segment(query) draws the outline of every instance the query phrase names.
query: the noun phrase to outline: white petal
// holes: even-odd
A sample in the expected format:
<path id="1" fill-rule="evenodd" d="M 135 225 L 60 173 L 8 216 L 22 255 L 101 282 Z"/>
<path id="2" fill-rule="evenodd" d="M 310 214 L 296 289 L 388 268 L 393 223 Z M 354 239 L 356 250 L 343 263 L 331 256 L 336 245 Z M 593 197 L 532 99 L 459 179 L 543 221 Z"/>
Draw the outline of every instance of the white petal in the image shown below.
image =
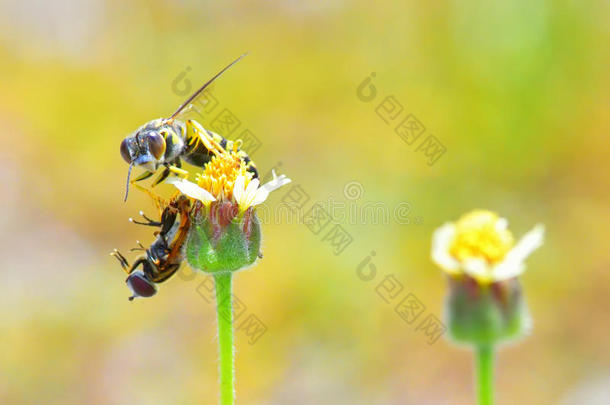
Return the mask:
<path id="1" fill-rule="evenodd" d="M 533 229 L 523 236 L 517 244 L 507 255 L 515 258 L 521 261 L 525 260 L 533 251 L 539 248 L 543 244 L 544 240 L 544 234 L 545 230 L 543 224 L 537 224 Z"/>
<path id="2" fill-rule="evenodd" d="M 455 225 L 452 223 L 446 223 L 435 231 L 432 239 L 431 256 L 432 260 L 444 270 L 452 274 L 459 274 L 460 264 L 448 251 L 455 235 Z"/>
<path id="3" fill-rule="evenodd" d="M 253 198 L 260 183 L 259 179 L 255 179 L 251 180 L 247 187 L 245 191 L 245 194 L 249 196 L 247 197 Z"/>
<path id="4" fill-rule="evenodd" d="M 248 200 L 247 203 L 248 206 L 253 206 L 258 205 L 264 202 L 268 197 L 271 192 L 292 181 L 284 175 L 277 176 L 275 172 L 276 171 L 272 171 L 273 176 L 272 180 L 259 187 L 252 194 Z M 252 181 L 256 181 L 256 185 L 258 186 L 258 178 Z M 250 184 L 248 188 L 250 190 Z"/>
<path id="5" fill-rule="evenodd" d="M 499 218 L 495 226 L 496 231 L 500 232 L 505 231 L 508 227 L 508 221 L 504 218 Z"/>
<path id="6" fill-rule="evenodd" d="M 184 194 L 188 196 L 199 200 L 205 203 L 215 201 L 214 197 L 211 193 L 195 184 L 187 180 L 179 178 L 171 178 L 165 182 L 172 184 L 177 188 Z"/>
<path id="7" fill-rule="evenodd" d="M 520 275 L 525 269 L 524 261 L 531 253 L 542 245 L 544 240 L 544 225 L 538 224 L 533 229 L 523 236 L 511 251 L 508 252 L 504 260 L 493 268 L 493 275 L 495 280 L 502 280 Z"/>
<path id="8" fill-rule="evenodd" d="M 486 260 L 479 258 L 472 258 L 466 260 L 463 264 L 464 270 L 468 275 L 474 278 L 478 281 L 485 282 L 491 282 L 493 279 L 491 270 Z"/>
<path id="9" fill-rule="evenodd" d="M 269 193 L 291 182 L 291 179 L 290 179 L 284 175 L 280 175 L 279 178 L 276 174 L 272 169 L 273 178 L 271 181 L 260 187 L 263 188 Z"/>
<path id="10" fill-rule="evenodd" d="M 234 184 L 233 193 L 233 195 L 235 199 L 238 203 L 241 201 L 244 196 L 245 186 L 245 177 L 241 175 L 239 176 L 238 176 Z"/>
<path id="11" fill-rule="evenodd" d="M 251 206 L 251 203 L 255 196 L 259 181 L 256 179 L 251 181 L 250 181 L 238 203 L 242 208 L 244 210 Z"/>
<path id="12" fill-rule="evenodd" d="M 265 201 L 268 197 L 269 193 L 282 186 L 291 182 L 291 180 L 284 175 L 278 177 L 274 171 L 272 171 L 273 179 L 269 182 L 261 186 L 259 179 L 254 179 L 250 181 L 243 193 L 234 193 L 235 198 L 242 210 L 246 210 L 248 207 L 258 205 Z"/>
<path id="13" fill-rule="evenodd" d="M 500 281 L 508 279 L 519 276 L 523 273 L 525 269 L 525 264 L 522 262 L 518 262 L 505 260 L 497 265 L 492 269 L 492 276 L 495 281 Z"/>
<path id="14" fill-rule="evenodd" d="M 269 192 L 264 188 L 259 188 L 256 193 L 250 205 L 253 206 L 258 205 L 262 203 L 268 198 Z"/>

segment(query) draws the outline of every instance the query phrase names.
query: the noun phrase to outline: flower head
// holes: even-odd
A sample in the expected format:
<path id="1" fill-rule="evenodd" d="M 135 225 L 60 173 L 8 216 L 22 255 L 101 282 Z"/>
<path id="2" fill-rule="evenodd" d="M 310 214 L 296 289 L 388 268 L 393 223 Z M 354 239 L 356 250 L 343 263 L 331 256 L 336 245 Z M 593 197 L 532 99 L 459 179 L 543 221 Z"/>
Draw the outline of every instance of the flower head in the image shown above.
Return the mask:
<path id="1" fill-rule="evenodd" d="M 508 221 L 492 212 L 483 210 L 475 210 L 464 215 L 456 223 L 446 223 L 435 231 L 432 242 L 432 260 L 448 273 L 455 276 L 462 274 L 466 274 L 482 284 L 487 284 L 512 278 L 521 274 L 525 268 L 524 261 L 532 252 L 542 245 L 544 237 L 544 227 L 538 224 L 515 244 L 512 234 L 508 229 Z"/>
<path id="2" fill-rule="evenodd" d="M 273 170 L 273 179 L 268 183 L 261 185 L 259 179 L 253 179 L 253 174 L 246 169 L 242 162 L 242 158 L 234 151 L 230 151 L 214 156 L 205 166 L 203 172 L 197 175 L 195 184 L 185 179 L 174 178 L 167 181 L 175 186 L 184 194 L 208 205 L 213 201 L 228 201 L 238 205 L 239 213 L 243 213 L 249 208 L 260 204 L 266 200 L 270 192 L 275 190 L 292 181 L 284 175 L 277 176 Z"/>
<path id="3" fill-rule="evenodd" d="M 195 182 L 175 178 L 169 181 L 185 195 L 195 200 L 191 214 L 191 223 L 186 250 L 187 261 L 192 268 L 215 274 L 237 271 L 253 264 L 258 257 L 262 257 L 260 252 L 261 238 L 260 222 L 257 217 L 255 207 L 266 200 L 270 192 L 292 181 L 284 175 L 278 176 L 273 171 L 273 179 L 264 185 L 248 171 L 237 151 L 224 151 L 212 157 L 204 167 L 202 173 L 198 174 Z"/>
<path id="4" fill-rule="evenodd" d="M 207 190 L 218 199 L 223 199 L 230 200 L 233 195 L 233 189 L 237 179 L 243 177 L 251 179 L 253 175 L 251 172 L 247 172 L 245 167 L 242 163 L 241 157 L 235 151 L 230 151 L 212 157 L 210 161 L 205 165 L 202 173 L 197 175 L 197 182 L 200 187 Z"/>

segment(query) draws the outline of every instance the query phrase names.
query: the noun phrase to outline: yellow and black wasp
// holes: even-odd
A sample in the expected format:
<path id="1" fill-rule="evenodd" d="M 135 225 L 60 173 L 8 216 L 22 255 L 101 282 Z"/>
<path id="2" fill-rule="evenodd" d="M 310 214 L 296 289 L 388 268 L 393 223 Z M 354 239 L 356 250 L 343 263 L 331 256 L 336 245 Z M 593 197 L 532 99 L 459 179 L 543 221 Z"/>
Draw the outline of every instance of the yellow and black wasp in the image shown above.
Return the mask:
<path id="1" fill-rule="evenodd" d="M 159 227 L 159 231 L 155 232 L 156 238 L 148 249 L 138 242 L 140 248 L 132 249 L 145 251 L 131 266 L 127 260 L 116 248 L 111 254 L 117 258 L 122 267 L 128 274 L 126 283 L 132 293 L 129 300 L 139 297 L 150 297 L 156 294 L 157 290 L 156 284 L 164 282 L 177 272 L 185 258 L 185 244 L 191 223 L 190 216 L 191 205 L 189 199 L 183 195 L 179 195 L 166 205 L 162 212 L 160 221 L 155 221 L 140 212 L 145 222 L 131 220 L 135 223 L 148 226 Z"/>
<path id="2" fill-rule="evenodd" d="M 189 173 L 181 169 L 181 159 L 195 166 L 202 167 L 215 155 L 227 150 L 234 150 L 241 158 L 247 170 L 253 174 L 253 178 L 258 178 L 258 173 L 256 167 L 247 154 L 240 149 L 241 141 L 234 142 L 206 129 L 198 122 L 192 119 L 185 119 L 183 115 L 208 86 L 228 69 L 246 55 L 244 54 L 228 65 L 206 82 L 196 91 L 168 118 L 160 118 L 151 121 L 142 126 L 121 142 L 120 151 L 123 158 L 129 165 L 125 198 L 127 200 L 131 170 L 134 165 L 143 167 L 146 171 L 132 181 L 143 180 L 153 175 L 159 167 L 164 166 L 164 170 L 153 182 L 152 186 L 157 185 L 168 177 L 172 172 L 179 175 L 185 175 Z"/>

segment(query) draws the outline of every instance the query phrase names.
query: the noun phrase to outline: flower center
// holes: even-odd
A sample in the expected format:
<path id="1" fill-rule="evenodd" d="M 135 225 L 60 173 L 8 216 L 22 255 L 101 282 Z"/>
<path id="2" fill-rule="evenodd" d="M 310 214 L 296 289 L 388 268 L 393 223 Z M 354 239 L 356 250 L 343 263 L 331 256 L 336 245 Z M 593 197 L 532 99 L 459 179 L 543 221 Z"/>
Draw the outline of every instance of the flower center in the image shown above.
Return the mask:
<path id="1" fill-rule="evenodd" d="M 450 253 L 458 260 L 462 262 L 468 259 L 476 258 L 483 259 L 492 264 L 497 263 L 503 260 L 506 254 L 513 246 L 514 242 L 512 234 L 507 228 L 507 222 L 491 211 L 476 210 L 462 216 L 456 223 L 456 235 L 450 247 Z"/>
<path id="2" fill-rule="evenodd" d="M 199 186 L 207 190 L 218 199 L 232 199 L 233 195 L 233 189 L 235 181 L 239 175 L 243 175 L 246 179 L 246 186 L 253 174 L 246 171 L 245 167 L 242 163 L 242 159 L 233 151 L 229 151 L 213 156 L 209 162 L 205 165 L 202 173 L 197 175 L 196 180 Z"/>

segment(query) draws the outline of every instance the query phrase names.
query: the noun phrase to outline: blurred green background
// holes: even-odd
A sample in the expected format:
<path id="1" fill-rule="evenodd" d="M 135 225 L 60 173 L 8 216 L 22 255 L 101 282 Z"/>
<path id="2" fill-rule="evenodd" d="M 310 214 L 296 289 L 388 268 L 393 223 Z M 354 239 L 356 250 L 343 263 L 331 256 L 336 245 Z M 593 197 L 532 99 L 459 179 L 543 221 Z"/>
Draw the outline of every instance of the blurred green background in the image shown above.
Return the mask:
<path id="1" fill-rule="evenodd" d="M 127 166 L 118 154 L 120 140 L 146 121 L 171 114 L 185 97 L 175 93 L 171 84 L 182 71 L 194 87 L 245 50 L 251 54 L 218 81 L 212 93 L 221 105 L 202 121 L 208 126 L 222 107 L 230 110 L 262 143 L 253 156 L 263 175 L 276 165 L 310 196 L 303 213 L 317 201 L 344 209 L 333 216 L 354 241 L 336 256 L 323 232 L 314 235 L 302 221 L 271 218 L 264 227 L 264 260 L 236 277 L 236 296 L 268 329 L 253 345 L 244 331 L 237 331 L 237 397 L 240 404 L 473 404 L 471 354 L 441 338 L 433 344 L 417 325 L 428 314 L 441 317 L 446 281 L 429 259 L 430 235 L 437 226 L 473 208 L 490 208 L 508 218 L 517 237 L 539 221 L 547 225 L 547 244 L 530 258 L 523 284 L 534 320 L 532 335 L 500 351 L 496 378 L 498 403 L 593 404 L 608 398 L 610 382 L 610 294 L 609 209 L 610 6 L 609 2 L 559 0 L 402 2 L 330 1 L 243 2 L 57 0 L 0 1 L 0 178 L 2 182 L 0 227 L 0 402 L 4 404 L 168 404 L 215 403 L 218 396 L 215 307 L 200 295 L 203 276 L 191 277 L 187 269 L 166 283 L 155 298 L 128 303 L 123 271 L 108 253 L 115 247 L 125 252 L 139 239 L 147 245 L 153 241 L 151 230 L 126 221 L 140 210 L 155 213 L 148 198 L 134 190 L 126 204 L 122 201 Z M 427 129 L 418 142 L 409 146 L 393 130 L 406 114 L 413 114 Z M 427 308 L 417 321 L 407 325 L 393 309 L 410 292 Z M 417 144 L 432 133 L 447 150 L 431 167 Z M 386 124 L 375 109 L 390 94 L 405 108 L 395 123 Z M 400 294 L 388 304 L 378 294 L 377 285 L 390 274 L 404 286 Z M 377 276 L 368 282 L 357 277 L 356 268 L 373 250 Z M 364 102 L 357 95 L 357 87 L 374 71 L 375 100 Z M 390 219 L 373 221 L 352 215 L 374 205 Z M 285 196 L 289 188 L 272 195 L 267 206 L 273 212 Z M 396 220 L 397 209 L 408 216 Z"/>

